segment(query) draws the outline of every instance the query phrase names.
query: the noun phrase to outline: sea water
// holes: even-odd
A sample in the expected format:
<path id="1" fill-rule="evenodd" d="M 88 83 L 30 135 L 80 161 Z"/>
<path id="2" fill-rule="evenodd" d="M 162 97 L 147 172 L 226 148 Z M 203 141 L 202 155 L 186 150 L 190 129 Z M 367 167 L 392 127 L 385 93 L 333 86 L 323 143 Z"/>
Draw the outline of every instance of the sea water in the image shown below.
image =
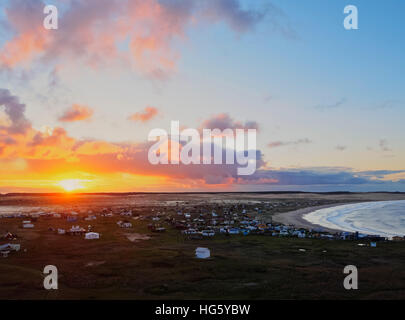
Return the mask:
<path id="1" fill-rule="evenodd" d="M 352 204 L 341 205 L 334 207 L 320 209 L 304 215 L 303 218 L 311 223 L 320 225 L 329 228 L 352 232 L 356 232 L 373 235 L 379 235 L 384 237 L 405 236 L 405 199 L 398 201 L 389 201 L 367 202 Z"/>

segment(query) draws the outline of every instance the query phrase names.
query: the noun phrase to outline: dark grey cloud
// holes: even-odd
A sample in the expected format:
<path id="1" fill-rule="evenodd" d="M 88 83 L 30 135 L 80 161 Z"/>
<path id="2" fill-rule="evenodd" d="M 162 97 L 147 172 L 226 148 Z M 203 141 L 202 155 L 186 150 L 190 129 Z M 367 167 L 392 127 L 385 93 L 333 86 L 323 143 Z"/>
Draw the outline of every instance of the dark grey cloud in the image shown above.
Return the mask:
<path id="1" fill-rule="evenodd" d="M 313 142 L 311 140 L 307 138 L 302 138 L 304 139 L 300 139 L 292 141 L 278 141 L 270 142 L 268 145 L 269 148 L 274 148 L 279 147 L 295 145 L 294 146 L 305 144 L 309 144 Z"/>
<path id="2" fill-rule="evenodd" d="M 404 173 L 405 171 L 405 170 L 376 170 L 372 171 L 363 171 L 358 173 L 364 177 L 381 179 L 388 175 L 400 173 Z"/>
<path id="3" fill-rule="evenodd" d="M 381 139 L 379 142 L 379 146 L 381 151 L 386 152 L 392 151 L 393 150 L 389 147 L 388 142 L 386 139 Z"/>
<path id="4" fill-rule="evenodd" d="M 222 130 L 227 129 L 254 129 L 259 130 L 259 124 L 255 121 L 247 121 L 243 123 L 239 121 L 234 120 L 228 113 L 223 113 L 214 115 L 208 119 L 204 120 L 201 125 L 201 129 L 218 129 Z"/>
<path id="5" fill-rule="evenodd" d="M 393 181 L 382 180 L 386 175 L 405 172 L 405 170 L 383 170 L 373 171 L 355 172 L 350 169 L 336 168 L 313 168 L 307 169 L 289 169 L 273 170 L 259 169 L 252 176 L 240 177 L 246 183 L 250 182 L 252 185 L 256 181 L 270 181 L 262 183 L 265 184 L 280 186 L 286 186 L 291 185 L 296 186 L 319 185 L 359 185 L 380 184 L 378 185 L 392 184 Z"/>
<path id="6" fill-rule="evenodd" d="M 342 145 L 338 145 L 334 148 L 336 148 L 336 150 L 340 151 L 344 151 L 348 148 L 347 147 Z"/>
<path id="7" fill-rule="evenodd" d="M 225 20 L 228 25 L 233 29 L 238 32 L 245 32 L 250 30 L 266 16 L 268 8 L 261 10 L 243 9 L 239 1 L 240 0 L 207 0 L 205 2 L 206 8 L 204 8 L 206 14 L 212 17 Z"/>
<path id="8" fill-rule="evenodd" d="M 20 103 L 18 97 L 11 94 L 9 90 L 5 89 L 0 89 L 0 106 L 3 106 L 6 114 L 11 122 L 10 126 L 0 126 L 0 129 L 6 130 L 10 134 L 23 134 L 31 127 L 31 123 L 27 120 L 24 113 L 26 108 L 25 104 Z"/>

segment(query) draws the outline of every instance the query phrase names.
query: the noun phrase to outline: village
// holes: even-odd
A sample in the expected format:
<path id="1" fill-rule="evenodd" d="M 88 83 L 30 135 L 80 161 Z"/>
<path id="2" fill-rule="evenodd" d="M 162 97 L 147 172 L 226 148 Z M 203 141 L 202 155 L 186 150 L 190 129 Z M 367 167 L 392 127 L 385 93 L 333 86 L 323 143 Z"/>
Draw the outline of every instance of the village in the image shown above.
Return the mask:
<path id="1" fill-rule="evenodd" d="M 251 235 L 260 235 L 270 237 L 301 238 L 332 240 L 363 240 L 359 245 L 375 247 L 379 241 L 402 241 L 405 237 L 394 237 L 390 239 L 376 235 L 346 232 L 328 232 L 321 227 L 310 229 L 296 227 L 273 222 L 271 211 L 288 211 L 290 207 L 311 206 L 316 206 L 324 203 L 319 201 L 308 201 L 303 203 L 291 201 L 276 202 L 242 203 L 219 203 L 199 205 L 191 204 L 176 204 L 170 207 L 156 206 L 146 208 L 100 208 L 92 210 L 80 209 L 73 211 L 48 212 L 18 213 L 0 215 L 0 224 L 3 219 L 20 221 L 19 229 L 35 229 L 35 224 L 40 220 L 46 220 L 49 226 L 46 231 L 62 236 L 73 236 L 80 237 L 86 240 L 99 240 L 103 235 L 95 229 L 94 222 L 102 218 L 122 229 L 131 230 L 138 221 L 147 222 L 147 231 L 154 234 L 163 233 L 169 228 L 175 230 L 188 241 L 194 241 L 216 237 L 243 237 Z M 0 239 L 0 253 L 2 257 L 6 257 L 11 253 L 20 251 L 21 245 L 16 243 L 20 240 L 19 235 L 7 231 Z M 197 247 L 196 252 L 196 258 L 210 258 L 209 249 Z"/>
<path id="2" fill-rule="evenodd" d="M 383 281 L 388 266 L 397 277 L 403 274 L 404 239 L 400 237 L 389 238 L 337 231 L 316 226 L 292 224 L 292 219 L 280 219 L 296 212 L 362 201 L 404 197 L 396 194 L 326 194 L 273 193 L 231 194 L 172 194 L 34 195 L 28 196 L 12 195 L 1 198 L 0 215 L 0 296 L 34 299 L 92 299 L 96 298 L 121 299 L 173 299 L 180 298 L 210 299 L 224 296 L 237 299 L 313 297 L 365 297 L 378 291 L 384 296 L 391 296 L 390 287 L 400 288 L 401 282 Z M 342 270 L 345 265 L 357 265 L 362 271 L 362 281 L 367 281 L 367 287 L 358 292 L 341 292 Z M 60 275 L 59 290 L 44 290 L 42 272 L 47 264 L 56 266 Z"/>

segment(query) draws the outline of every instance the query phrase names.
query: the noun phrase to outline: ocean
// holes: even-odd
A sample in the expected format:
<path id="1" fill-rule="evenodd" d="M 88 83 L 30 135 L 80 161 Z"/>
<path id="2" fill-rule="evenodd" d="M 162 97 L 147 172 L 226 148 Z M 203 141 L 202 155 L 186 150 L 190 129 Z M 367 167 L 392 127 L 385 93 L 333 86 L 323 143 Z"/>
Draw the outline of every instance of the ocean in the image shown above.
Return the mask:
<path id="1" fill-rule="evenodd" d="M 342 205 L 334 207 L 320 209 L 304 215 L 303 218 L 311 223 L 320 225 L 324 227 L 345 231 L 362 233 L 366 234 L 379 235 L 384 237 L 405 236 L 405 199 L 398 201 L 389 201 L 367 202 Z"/>

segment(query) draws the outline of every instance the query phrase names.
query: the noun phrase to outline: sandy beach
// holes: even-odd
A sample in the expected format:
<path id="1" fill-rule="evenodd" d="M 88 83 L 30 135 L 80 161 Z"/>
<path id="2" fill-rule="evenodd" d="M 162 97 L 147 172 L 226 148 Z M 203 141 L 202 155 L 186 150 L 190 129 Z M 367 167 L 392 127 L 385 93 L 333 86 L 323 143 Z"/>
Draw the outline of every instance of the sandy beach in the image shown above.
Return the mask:
<path id="1" fill-rule="evenodd" d="M 300 228 L 311 229 L 316 229 L 321 228 L 326 231 L 332 233 L 341 232 L 342 230 L 327 228 L 320 225 L 311 223 L 303 218 L 303 215 L 321 209 L 339 206 L 344 205 L 349 203 L 340 203 L 338 204 L 334 204 L 318 206 L 304 208 L 293 211 L 281 213 L 277 214 L 272 217 L 273 221 L 279 223 L 287 225 L 293 225 Z"/>

